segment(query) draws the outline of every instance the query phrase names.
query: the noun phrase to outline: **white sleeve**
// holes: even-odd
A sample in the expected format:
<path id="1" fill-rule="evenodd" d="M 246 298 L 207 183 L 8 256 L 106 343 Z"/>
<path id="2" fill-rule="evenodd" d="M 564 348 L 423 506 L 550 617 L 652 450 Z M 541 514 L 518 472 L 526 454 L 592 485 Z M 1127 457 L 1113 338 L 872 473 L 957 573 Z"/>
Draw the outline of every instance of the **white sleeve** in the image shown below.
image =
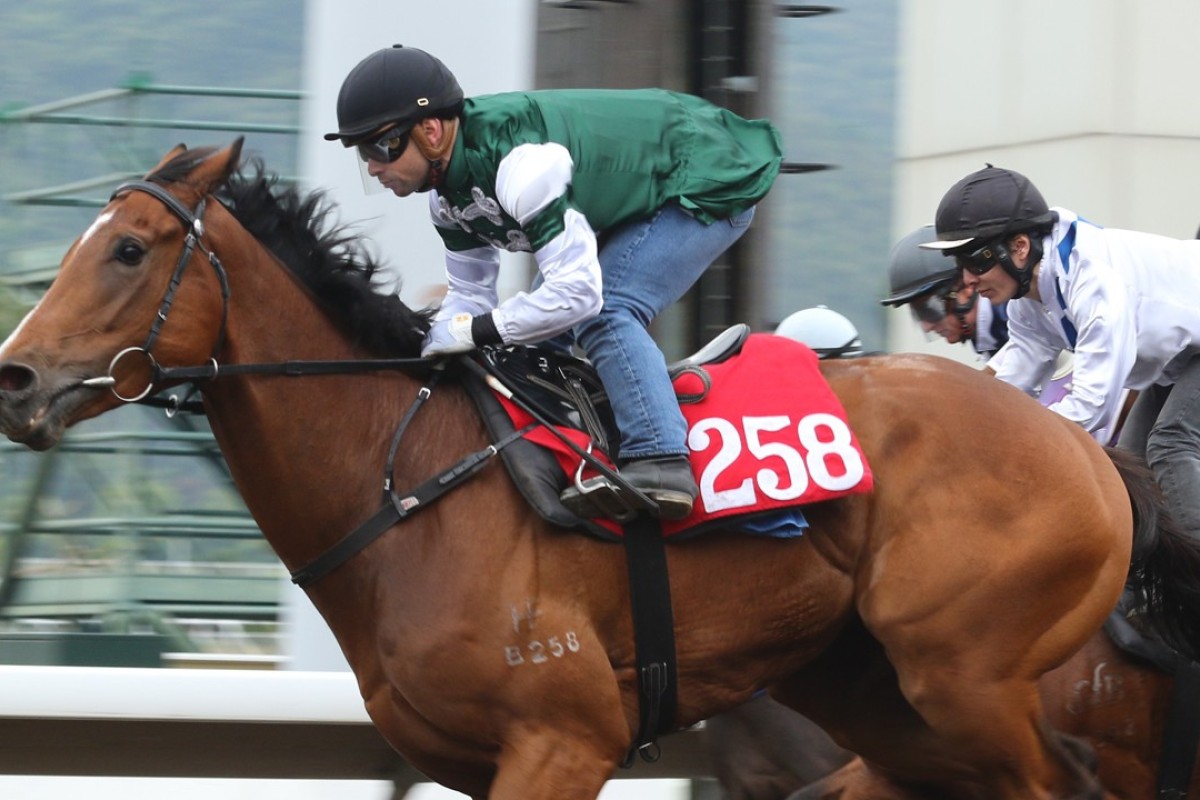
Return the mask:
<path id="1" fill-rule="evenodd" d="M 522 144 L 512 149 L 501 161 L 498 167 L 496 181 L 497 200 L 505 211 L 522 226 L 566 192 L 572 180 L 574 164 L 569 151 L 562 145 L 552 142 L 540 144 Z"/>
<path id="2" fill-rule="evenodd" d="M 534 253 L 542 282 L 535 291 L 518 294 L 502 303 L 493 316 L 502 339 L 507 343 L 534 343 L 560 334 L 598 313 L 602 305 L 602 281 L 595 233 L 582 213 L 569 207 L 564 214 L 564 230 Z M 570 186 L 574 165 L 568 150 L 558 143 L 523 144 L 513 149 L 499 164 L 495 191 L 500 205 L 519 224 L 524 225 L 566 193 Z"/>
<path id="3" fill-rule="evenodd" d="M 468 313 L 473 316 L 493 310 L 498 303 L 497 284 L 500 261 L 499 250 L 489 245 L 461 251 L 454 251 L 447 248 L 444 252 L 447 282 L 447 292 L 435 317 L 435 321 L 443 321 L 460 312 Z M 458 229 L 458 224 L 443 211 L 436 190 L 429 193 L 429 208 L 431 219 L 436 227 Z"/>
<path id="4" fill-rule="evenodd" d="M 1007 342 L 990 357 L 983 366 L 998 374 L 1001 365 L 1009 351 L 1009 345 Z"/>
<path id="5" fill-rule="evenodd" d="M 1093 261 L 1082 255 L 1064 289 L 1068 316 L 1077 326 L 1071 391 L 1061 400 L 1049 407 L 1065 417 L 1078 423 L 1102 443 L 1107 441 L 1120 413 L 1125 381 L 1132 368 L 1137 350 L 1136 330 L 1124 283 L 1107 262 Z"/>
<path id="6" fill-rule="evenodd" d="M 473 316 L 491 311 L 497 307 L 497 281 L 500 264 L 498 249 L 488 246 L 463 251 L 445 250 L 447 291 L 435 320 L 440 321 L 451 318 L 455 313 L 466 312 Z"/>
<path id="7" fill-rule="evenodd" d="M 574 209 L 568 209 L 564 217 L 564 231 L 534 253 L 543 282 L 537 289 L 529 293 L 520 293 L 500 304 L 494 315 L 498 331 L 505 343 L 534 343 L 563 333 L 582 321 L 598 314 L 602 306 L 602 281 L 595 234 L 584 216 Z"/>

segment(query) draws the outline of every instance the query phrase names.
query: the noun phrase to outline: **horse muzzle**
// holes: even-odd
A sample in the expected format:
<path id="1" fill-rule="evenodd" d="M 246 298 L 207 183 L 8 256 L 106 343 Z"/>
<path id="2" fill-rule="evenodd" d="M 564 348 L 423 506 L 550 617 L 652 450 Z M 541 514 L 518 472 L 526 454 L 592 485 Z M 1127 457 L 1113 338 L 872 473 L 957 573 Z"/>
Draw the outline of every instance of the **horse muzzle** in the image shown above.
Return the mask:
<path id="1" fill-rule="evenodd" d="M 35 450 L 46 450 L 58 443 L 66 427 L 72 420 L 75 412 L 95 390 L 85 386 L 83 382 L 66 378 L 48 382 L 38 371 L 27 365 L 10 362 L 0 366 L 0 431 L 12 441 Z"/>

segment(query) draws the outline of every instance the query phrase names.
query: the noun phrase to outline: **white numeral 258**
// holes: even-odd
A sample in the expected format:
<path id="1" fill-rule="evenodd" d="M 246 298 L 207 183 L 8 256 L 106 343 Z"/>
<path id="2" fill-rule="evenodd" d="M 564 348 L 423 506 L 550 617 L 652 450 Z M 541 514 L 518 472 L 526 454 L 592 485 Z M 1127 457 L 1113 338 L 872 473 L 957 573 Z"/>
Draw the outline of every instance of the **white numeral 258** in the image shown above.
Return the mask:
<path id="1" fill-rule="evenodd" d="M 798 440 L 806 452 L 802 453 L 787 443 L 776 441 L 763 441 L 762 434 L 788 430 L 794 422 L 787 415 L 742 417 L 742 432 L 729 420 L 716 417 L 700 420 L 689 431 L 688 446 L 697 453 L 712 446 L 712 431 L 720 437 L 720 449 L 703 471 L 700 482 L 701 497 L 708 512 L 752 506 L 758 502 L 755 484 L 769 499 L 783 501 L 799 498 L 808 490 L 810 481 L 828 492 L 851 489 L 863 478 L 865 471 L 861 457 L 852 445 L 850 432 L 844 421 L 831 414 L 815 413 L 802 417 L 796 427 Z M 737 487 L 716 491 L 715 486 L 718 477 L 742 455 L 744 430 L 745 448 L 758 460 L 779 459 L 786 469 L 787 481 L 781 485 L 778 467 L 759 469 L 754 479 L 747 478 Z M 834 456 L 842 463 L 844 475 L 835 476 L 830 473 L 826 461 L 827 456 Z M 825 442 L 817 434 L 819 430 L 827 431 Z"/>

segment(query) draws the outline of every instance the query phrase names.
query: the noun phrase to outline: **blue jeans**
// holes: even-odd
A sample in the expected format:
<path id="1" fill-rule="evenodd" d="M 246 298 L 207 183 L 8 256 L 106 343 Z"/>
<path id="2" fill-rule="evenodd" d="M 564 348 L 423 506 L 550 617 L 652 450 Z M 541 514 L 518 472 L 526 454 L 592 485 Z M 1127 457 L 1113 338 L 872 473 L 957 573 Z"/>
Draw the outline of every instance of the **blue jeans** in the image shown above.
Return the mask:
<path id="1" fill-rule="evenodd" d="M 1200 354 L 1189 361 L 1175 383 L 1169 386 L 1153 385 L 1139 393 L 1119 436 L 1119 447 L 1144 455 L 1164 494 L 1172 517 L 1193 537 L 1200 540 Z"/>
<path id="2" fill-rule="evenodd" d="M 664 357 L 646 328 L 658 314 L 681 297 L 697 281 L 702 273 L 746 231 L 754 215 L 753 207 L 729 219 L 706 225 L 675 206 L 665 206 L 648 218 L 612 228 L 599 254 L 603 283 L 603 307 L 598 315 L 577 325 L 573 335 L 595 367 L 608 394 L 621 437 L 619 458 L 623 461 L 649 457 L 687 455 L 687 428 L 668 375 Z"/>

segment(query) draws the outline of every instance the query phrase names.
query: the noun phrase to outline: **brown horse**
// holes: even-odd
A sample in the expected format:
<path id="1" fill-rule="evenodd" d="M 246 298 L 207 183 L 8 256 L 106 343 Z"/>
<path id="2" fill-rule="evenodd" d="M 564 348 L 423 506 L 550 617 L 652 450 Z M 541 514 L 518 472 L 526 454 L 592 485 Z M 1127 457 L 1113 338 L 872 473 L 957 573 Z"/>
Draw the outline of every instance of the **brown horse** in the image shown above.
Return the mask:
<path id="1" fill-rule="evenodd" d="M 676 726 L 685 726 L 736 706 L 765 686 L 871 761 L 847 799 L 906 789 L 950 797 L 1027 798 L 1093 796 L 1098 780 L 1049 732 L 1037 690 L 1038 677 L 1067 659 L 1098 629 L 1132 573 L 1147 600 L 1147 616 L 1191 654 L 1200 649 L 1197 546 L 1154 526 L 1153 508 L 1132 508 L 1121 473 L 1093 440 L 1035 402 L 968 368 L 939 358 L 906 356 L 828 364 L 822 369 L 844 404 L 876 477 L 875 492 L 813 506 L 804 538 L 784 541 L 717 532 L 668 548 L 678 667 Z M 298 360 L 330 362 L 416 355 L 430 318 L 370 289 L 374 265 L 347 236 L 320 230 L 324 205 L 236 172 L 241 142 L 224 149 L 174 150 L 140 183 L 124 186 L 65 255 L 59 275 L 42 300 L 0 349 L 0 431 L 36 450 L 54 446 L 66 426 L 142 395 L 166 367 L 193 366 L 210 424 L 248 507 L 283 563 L 293 572 L 307 565 L 381 507 L 381 467 L 391 463 L 398 487 L 415 486 L 490 442 L 470 400 L 458 383 L 443 382 L 412 418 L 392 461 L 390 435 L 424 389 L 420 368 L 305 377 L 235 367 Z M 635 657 L 623 548 L 549 526 L 527 506 L 502 468 L 492 465 L 421 513 L 412 515 L 307 590 L 354 668 L 371 719 L 399 752 L 432 779 L 476 798 L 594 798 L 631 747 L 638 721 Z M 981 429 L 998 433 L 987 445 L 960 432 Z"/>
<path id="2" fill-rule="evenodd" d="M 1101 629 L 1068 661 L 1040 678 L 1039 687 L 1048 718 L 1057 730 L 1084 739 L 1091 745 L 1098 760 L 1098 773 L 1105 788 L 1123 800 L 1154 800 L 1157 794 L 1165 731 L 1176 680 L 1172 672 L 1157 665 L 1156 660 L 1133 655 L 1115 646 L 1107 631 Z M 818 783 L 854 758 L 852 754 L 837 746 L 819 727 L 780 703 L 763 696 L 706 722 L 704 735 L 711 765 L 729 800 L 783 800 L 795 797 L 819 797 L 832 792 L 838 778 Z M 1200 798 L 1200 771 L 1193 770 L 1186 797 Z M 1191 711 L 1200 716 L 1200 707 Z"/>
<path id="3" fill-rule="evenodd" d="M 1180 702 L 1175 688 L 1178 680 L 1196 680 L 1193 676 L 1183 677 L 1184 665 L 1179 664 L 1174 674 L 1157 665 L 1164 659 L 1151 660 L 1131 654 L 1116 646 L 1106 630 L 1094 635 L 1085 647 L 1062 666 L 1043 676 L 1040 685 L 1043 701 L 1052 724 L 1059 730 L 1085 739 L 1094 747 L 1099 763 L 1099 774 L 1106 787 L 1123 800 L 1151 800 L 1158 796 L 1158 785 L 1173 702 Z M 1200 798 L 1200 771 L 1193 770 L 1186 797 Z M 1200 708 L 1194 707 L 1189 713 L 1200 716 Z"/>

